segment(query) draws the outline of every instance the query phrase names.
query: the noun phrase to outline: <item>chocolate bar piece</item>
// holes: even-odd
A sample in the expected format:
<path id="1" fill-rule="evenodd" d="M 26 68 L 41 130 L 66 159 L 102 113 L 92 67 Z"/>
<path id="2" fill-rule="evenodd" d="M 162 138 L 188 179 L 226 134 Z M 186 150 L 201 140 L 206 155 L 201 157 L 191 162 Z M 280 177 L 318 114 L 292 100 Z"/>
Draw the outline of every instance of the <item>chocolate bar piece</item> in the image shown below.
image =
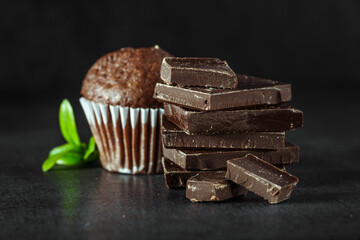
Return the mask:
<path id="1" fill-rule="evenodd" d="M 277 149 L 285 147 L 285 132 L 251 132 L 235 133 L 196 135 L 197 134 L 188 135 L 169 121 L 163 115 L 162 122 L 162 139 L 164 147 L 169 148 L 179 148 L 184 149 L 188 148 L 207 149 L 211 148 L 214 149 Z"/>
<path id="2" fill-rule="evenodd" d="M 242 195 L 246 195 L 247 190 L 241 186 L 234 183 L 225 178 L 226 171 L 205 171 L 198 174 L 192 177 L 187 181 L 186 188 L 186 196 L 189 200 L 193 202 L 212 201 L 222 201 L 236 197 Z"/>
<path id="3" fill-rule="evenodd" d="M 191 171 L 185 170 L 180 167 L 168 159 L 163 157 L 162 159 L 162 163 L 164 172 L 164 176 L 167 189 L 174 188 L 185 188 L 186 186 L 186 181 L 193 176 L 194 176 L 200 172 L 201 171 Z"/>
<path id="4" fill-rule="evenodd" d="M 227 169 L 226 178 L 242 186 L 267 200 L 272 204 L 278 203 L 289 198 L 294 188 L 300 179 L 270 164 L 251 154 L 249 154 L 242 158 L 238 158 L 227 161 Z"/>
<path id="5" fill-rule="evenodd" d="M 154 92 L 154 98 L 163 102 L 167 102 L 187 107 L 193 109 L 205 111 L 229 109 L 262 105 L 272 105 L 291 100 L 291 85 L 282 83 L 275 81 L 257 78 L 244 75 L 237 75 L 238 79 L 238 86 L 234 89 L 221 89 L 198 87 L 183 87 L 166 85 L 166 84 L 157 83 Z"/>
<path id="6" fill-rule="evenodd" d="M 262 108 L 231 110 L 227 110 L 207 112 L 202 112 L 191 110 L 172 104 L 164 103 L 164 107 L 165 113 L 168 119 L 188 134 L 195 133 L 199 133 L 203 134 L 210 133 L 241 132 L 250 131 L 275 132 L 290 130 L 303 126 L 303 115 L 302 111 L 292 108 L 285 104 L 284 104 Z"/>
<path id="7" fill-rule="evenodd" d="M 272 164 L 290 164 L 299 162 L 299 147 L 287 142 L 285 148 L 274 150 L 231 150 L 226 151 L 212 150 L 205 150 L 184 149 L 186 150 L 167 148 L 163 148 L 163 154 L 164 156 L 184 169 L 191 170 L 197 169 L 202 170 L 214 170 L 222 168 L 226 168 L 226 161 L 230 159 L 243 157 L 250 153 Z"/>
<path id="8" fill-rule="evenodd" d="M 238 84 L 238 80 L 236 75 L 228 65 L 226 61 L 222 61 L 216 58 L 191 58 L 187 57 L 183 58 L 177 57 L 165 57 L 162 63 L 160 76 L 162 80 L 169 84 L 175 84 L 181 87 L 188 86 L 214 87 L 217 88 L 236 88 Z"/>

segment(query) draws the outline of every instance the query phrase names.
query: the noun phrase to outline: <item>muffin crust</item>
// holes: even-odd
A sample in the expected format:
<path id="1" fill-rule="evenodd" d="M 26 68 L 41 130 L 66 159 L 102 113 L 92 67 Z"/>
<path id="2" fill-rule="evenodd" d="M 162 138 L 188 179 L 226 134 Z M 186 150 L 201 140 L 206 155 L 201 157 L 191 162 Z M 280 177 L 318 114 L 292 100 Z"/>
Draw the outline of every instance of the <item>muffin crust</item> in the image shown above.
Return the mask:
<path id="1" fill-rule="evenodd" d="M 113 105 L 119 105 L 124 107 L 143 108 L 157 108 L 163 105 L 153 98 L 154 88 L 157 82 L 163 82 L 160 78 L 160 70 L 163 57 L 172 56 L 158 47 L 144 48 L 140 48 L 136 49 L 128 47 L 107 54 L 98 59 L 89 70 L 84 79 L 82 85 L 81 94 L 87 99 L 91 101 Z"/>

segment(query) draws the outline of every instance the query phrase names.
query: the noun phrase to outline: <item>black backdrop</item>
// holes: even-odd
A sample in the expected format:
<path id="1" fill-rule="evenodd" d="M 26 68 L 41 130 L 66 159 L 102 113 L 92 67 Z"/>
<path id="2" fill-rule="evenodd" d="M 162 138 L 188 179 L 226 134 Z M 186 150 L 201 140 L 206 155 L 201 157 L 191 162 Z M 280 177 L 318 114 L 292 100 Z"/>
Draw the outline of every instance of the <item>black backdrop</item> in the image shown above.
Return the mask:
<path id="1" fill-rule="evenodd" d="M 0 1 L 1 52 L 0 65 L 1 70 L 0 93 L 2 97 L 15 94 L 17 99 L 22 101 L 41 96 L 60 99 L 64 97 L 78 96 L 82 80 L 88 69 L 96 59 L 107 52 L 127 46 L 138 47 L 157 45 L 176 56 L 212 56 L 227 60 L 232 68 L 238 72 L 292 83 L 295 94 L 301 89 L 318 88 L 324 91 L 328 88 L 345 84 L 358 84 L 360 76 L 360 1 L 168 1 L 106 1 Z"/>

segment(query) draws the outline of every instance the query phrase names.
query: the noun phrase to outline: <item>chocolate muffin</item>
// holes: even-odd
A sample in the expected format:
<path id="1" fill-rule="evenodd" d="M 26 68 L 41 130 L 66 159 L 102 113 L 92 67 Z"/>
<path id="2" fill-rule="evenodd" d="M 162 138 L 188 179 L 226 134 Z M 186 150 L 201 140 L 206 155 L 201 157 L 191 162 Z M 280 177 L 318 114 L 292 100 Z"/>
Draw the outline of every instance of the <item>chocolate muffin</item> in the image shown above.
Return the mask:
<path id="1" fill-rule="evenodd" d="M 132 174 L 150 174 L 162 172 L 161 161 L 161 146 L 159 121 L 163 111 L 160 103 L 153 99 L 154 88 L 157 82 L 161 82 L 160 75 L 161 62 L 163 58 L 171 55 L 156 46 L 149 48 L 124 48 L 107 54 L 98 59 L 90 69 L 83 80 L 80 101 L 83 108 L 99 151 L 102 165 L 108 171 Z"/>

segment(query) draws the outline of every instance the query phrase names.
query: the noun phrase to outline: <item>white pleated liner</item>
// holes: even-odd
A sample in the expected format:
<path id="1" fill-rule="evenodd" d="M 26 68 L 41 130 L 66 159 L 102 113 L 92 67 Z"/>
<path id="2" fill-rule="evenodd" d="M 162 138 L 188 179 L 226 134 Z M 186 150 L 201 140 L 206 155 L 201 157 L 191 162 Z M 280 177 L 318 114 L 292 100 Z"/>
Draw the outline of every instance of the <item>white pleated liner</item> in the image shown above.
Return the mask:
<path id="1" fill-rule="evenodd" d="M 109 171 L 130 174 L 153 174 L 162 172 L 161 161 L 162 152 L 161 148 L 160 131 L 160 123 L 161 115 L 164 114 L 164 110 L 159 108 L 158 109 L 146 108 L 137 108 L 114 106 L 90 101 L 84 98 L 80 98 L 80 102 L 84 111 L 99 151 L 101 163 L 104 168 Z"/>

